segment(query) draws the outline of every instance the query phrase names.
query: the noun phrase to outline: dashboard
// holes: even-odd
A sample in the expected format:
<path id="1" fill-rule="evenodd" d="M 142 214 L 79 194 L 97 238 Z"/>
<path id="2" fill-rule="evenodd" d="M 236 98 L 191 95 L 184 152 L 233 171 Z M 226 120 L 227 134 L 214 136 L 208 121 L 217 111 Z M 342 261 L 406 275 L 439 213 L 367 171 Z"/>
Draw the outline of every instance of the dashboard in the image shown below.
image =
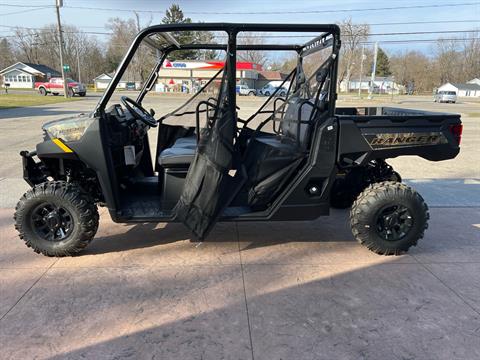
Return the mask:
<path id="1" fill-rule="evenodd" d="M 106 109 L 107 126 L 110 128 L 108 132 L 110 136 L 108 143 L 110 147 L 115 167 L 137 167 L 143 154 L 145 143 L 145 138 L 150 127 L 139 120 L 138 120 L 127 110 L 125 110 L 120 104 L 116 104 Z"/>

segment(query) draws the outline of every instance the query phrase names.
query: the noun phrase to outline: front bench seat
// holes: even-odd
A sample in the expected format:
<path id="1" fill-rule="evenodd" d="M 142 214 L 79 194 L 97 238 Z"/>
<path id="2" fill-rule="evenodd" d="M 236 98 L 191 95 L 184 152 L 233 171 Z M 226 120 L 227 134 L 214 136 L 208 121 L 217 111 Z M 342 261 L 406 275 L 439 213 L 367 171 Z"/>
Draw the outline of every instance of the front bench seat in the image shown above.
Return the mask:
<path id="1" fill-rule="evenodd" d="M 188 167 L 193 162 L 195 155 L 197 143 L 196 136 L 190 136 L 177 139 L 172 147 L 164 150 L 160 153 L 158 160 L 159 165 L 163 167 Z"/>

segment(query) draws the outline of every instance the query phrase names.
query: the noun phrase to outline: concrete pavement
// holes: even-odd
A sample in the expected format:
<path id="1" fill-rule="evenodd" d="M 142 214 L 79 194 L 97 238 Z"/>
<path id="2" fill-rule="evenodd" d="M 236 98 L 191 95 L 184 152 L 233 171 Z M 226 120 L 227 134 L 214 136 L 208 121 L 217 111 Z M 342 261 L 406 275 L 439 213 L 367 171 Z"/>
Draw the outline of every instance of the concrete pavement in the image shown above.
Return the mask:
<path id="1" fill-rule="evenodd" d="M 399 257 L 381 257 L 370 252 L 352 240 L 345 211 L 335 211 L 331 217 L 311 222 L 285 223 L 219 224 L 210 238 L 200 245 L 190 242 L 188 232 L 179 224 L 157 225 L 146 224 L 126 225 L 113 224 L 103 215 L 97 237 L 82 255 L 70 258 L 54 259 L 34 254 L 21 243 L 13 230 L 11 209 L 0 210 L 2 252 L 0 258 L 0 330 L 1 358 L 10 359 L 96 359 L 100 358 L 131 359 L 381 359 L 475 359 L 480 357 L 480 283 L 478 277 L 480 269 L 480 209 L 431 209 L 432 222 L 424 240 L 407 254 Z"/>
<path id="2" fill-rule="evenodd" d="M 113 224 L 103 209 L 97 237 L 80 256 L 57 259 L 35 254 L 19 240 L 13 227 L 13 207 L 26 186 L 21 178 L 18 150 L 31 148 L 41 139 L 40 124 L 68 114 L 88 110 L 96 99 L 77 101 L 68 108 L 63 104 L 0 113 L 0 247 L 0 359 L 350 359 L 479 359 L 480 355 L 480 188 L 478 141 L 480 137 L 478 118 L 465 116 L 466 130 L 462 156 L 450 162 L 430 163 L 425 166 L 415 158 L 398 158 L 395 166 L 409 184 L 418 189 L 430 206 L 431 220 L 425 238 L 405 256 L 389 257 L 375 255 L 355 242 L 349 230 L 347 211 L 332 211 L 332 215 L 312 222 L 220 223 L 205 243 L 192 243 L 188 232 L 181 224 Z M 246 110 L 255 105 L 249 98 L 241 107 Z"/>

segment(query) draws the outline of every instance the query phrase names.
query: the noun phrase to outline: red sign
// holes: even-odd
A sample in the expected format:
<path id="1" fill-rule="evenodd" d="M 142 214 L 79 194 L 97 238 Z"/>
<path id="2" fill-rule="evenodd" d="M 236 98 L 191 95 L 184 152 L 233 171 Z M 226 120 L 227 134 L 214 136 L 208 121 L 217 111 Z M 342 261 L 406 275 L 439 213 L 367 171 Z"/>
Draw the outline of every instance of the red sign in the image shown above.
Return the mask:
<path id="1" fill-rule="evenodd" d="M 210 61 L 200 62 L 176 61 L 170 62 L 172 61 L 165 60 L 164 65 L 163 63 L 162 68 L 181 69 L 213 70 L 223 68 L 226 63 L 223 61 Z M 236 67 L 237 70 L 254 70 L 261 71 L 263 66 L 250 62 L 237 62 Z"/>

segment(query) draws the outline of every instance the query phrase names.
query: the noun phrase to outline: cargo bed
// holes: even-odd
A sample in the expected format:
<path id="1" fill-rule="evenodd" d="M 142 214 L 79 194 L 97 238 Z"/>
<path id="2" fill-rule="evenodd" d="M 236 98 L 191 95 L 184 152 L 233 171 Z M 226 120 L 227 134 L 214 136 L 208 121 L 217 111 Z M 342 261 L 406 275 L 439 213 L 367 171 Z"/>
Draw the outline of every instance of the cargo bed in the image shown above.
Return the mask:
<path id="1" fill-rule="evenodd" d="M 340 165 L 360 165 L 372 159 L 384 159 L 397 157 L 403 155 L 416 155 L 429 160 L 436 161 L 454 158 L 458 154 L 462 128 L 460 115 L 390 107 L 362 107 L 352 108 L 337 108 L 335 112 L 339 123 L 338 161 Z"/>

